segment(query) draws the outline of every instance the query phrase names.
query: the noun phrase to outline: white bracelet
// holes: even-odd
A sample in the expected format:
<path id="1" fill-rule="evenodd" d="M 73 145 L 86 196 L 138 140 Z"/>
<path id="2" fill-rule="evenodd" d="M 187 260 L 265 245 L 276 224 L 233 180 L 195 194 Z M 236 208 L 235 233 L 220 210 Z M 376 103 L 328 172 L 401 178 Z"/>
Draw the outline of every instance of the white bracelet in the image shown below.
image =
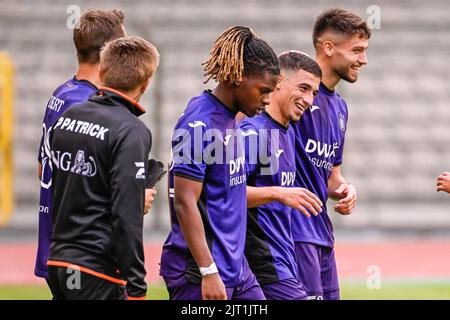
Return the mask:
<path id="1" fill-rule="evenodd" d="M 209 275 L 211 274 L 218 273 L 218 270 L 216 265 L 213 261 L 209 267 L 199 267 L 200 274 L 203 276 Z"/>

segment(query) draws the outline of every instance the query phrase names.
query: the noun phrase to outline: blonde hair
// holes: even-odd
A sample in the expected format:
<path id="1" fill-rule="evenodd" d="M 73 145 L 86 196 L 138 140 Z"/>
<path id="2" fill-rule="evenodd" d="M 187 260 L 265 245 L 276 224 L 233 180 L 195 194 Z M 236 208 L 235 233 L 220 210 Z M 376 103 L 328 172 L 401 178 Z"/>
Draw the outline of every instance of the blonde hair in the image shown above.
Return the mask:
<path id="1" fill-rule="evenodd" d="M 108 42 L 102 49 L 100 53 L 100 77 L 102 85 L 126 92 L 130 91 L 136 88 L 153 75 L 159 64 L 159 54 L 155 46 L 140 37 L 134 36 L 127 36 Z"/>

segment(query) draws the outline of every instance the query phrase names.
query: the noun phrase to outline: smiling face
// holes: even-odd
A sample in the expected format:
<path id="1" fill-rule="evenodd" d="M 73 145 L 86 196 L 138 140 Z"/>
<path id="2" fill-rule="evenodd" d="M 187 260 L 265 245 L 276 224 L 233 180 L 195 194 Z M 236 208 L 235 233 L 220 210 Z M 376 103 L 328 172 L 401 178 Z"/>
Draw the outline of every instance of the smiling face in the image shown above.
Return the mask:
<path id="1" fill-rule="evenodd" d="M 299 70 L 297 71 L 293 71 L 283 72 L 283 78 L 277 86 L 277 90 L 273 94 L 273 99 L 275 99 L 280 107 L 280 112 L 283 118 L 288 121 L 298 121 L 307 108 L 312 105 L 314 98 L 317 94 L 320 82 L 320 78 L 304 70 Z"/>
<path id="2" fill-rule="evenodd" d="M 366 52 L 368 48 L 368 39 L 365 37 L 357 34 L 348 39 L 342 40 L 332 44 L 333 48 L 331 57 L 330 66 L 340 78 L 352 83 L 357 81 L 360 69 L 363 65 L 367 64 L 367 59 Z"/>
<path id="3" fill-rule="evenodd" d="M 274 90 L 279 78 L 279 75 L 275 75 L 267 71 L 266 70 L 263 74 L 259 75 L 244 76 L 242 81 L 235 88 L 233 105 L 237 106 L 238 110 L 245 114 L 247 116 L 251 117 L 257 114 L 261 114 L 265 110 L 265 106 L 270 103 L 269 97 L 271 92 Z"/>

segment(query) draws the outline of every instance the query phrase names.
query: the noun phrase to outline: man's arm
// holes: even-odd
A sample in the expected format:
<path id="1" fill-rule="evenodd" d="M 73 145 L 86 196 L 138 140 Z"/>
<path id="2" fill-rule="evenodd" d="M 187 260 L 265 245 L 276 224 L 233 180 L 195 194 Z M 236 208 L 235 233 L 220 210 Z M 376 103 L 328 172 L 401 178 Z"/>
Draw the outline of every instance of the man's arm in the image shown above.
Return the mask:
<path id="1" fill-rule="evenodd" d="M 40 162 L 38 162 L 37 170 L 38 174 L 38 177 L 41 182 L 42 179 L 42 163 Z"/>
<path id="2" fill-rule="evenodd" d="M 275 201 L 281 202 L 285 205 L 298 210 L 307 217 L 309 218 L 311 213 L 316 216 L 321 212 L 323 204 L 317 196 L 308 190 L 303 188 L 288 188 L 275 186 L 263 187 L 259 187 L 247 186 L 247 208 L 253 208 Z"/>
<path id="3" fill-rule="evenodd" d="M 116 254 L 113 258 L 117 261 L 118 269 L 127 282 L 126 288 L 129 299 L 145 299 L 147 287 L 145 280 L 146 272 L 144 262 L 143 235 L 144 204 L 145 194 L 145 173 L 138 174 L 142 164 L 146 163 L 150 149 L 149 139 L 144 139 L 150 132 L 133 127 L 128 130 L 124 130 L 116 136 L 112 145 L 112 166 L 110 171 L 111 191 L 111 221 L 112 225 L 111 240 Z"/>
<path id="4" fill-rule="evenodd" d="M 178 219 L 186 241 L 193 256 L 199 267 L 209 267 L 214 261 L 206 241 L 205 232 L 201 216 L 197 206 L 203 186 L 202 182 L 196 181 L 178 176 L 174 176 L 174 204 Z M 202 298 L 205 300 L 226 300 L 227 298 L 225 287 L 218 273 L 214 273 L 209 275 L 204 276 L 202 280 Z"/>
<path id="5" fill-rule="evenodd" d="M 328 180 L 328 193 L 330 198 L 338 202 L 334 207 L 335 211 L 341 214 L 346 215 L 350 214 L 356 205 L 357 198 L 357 194 L 356 189 L 352 184 L 348 183 L 341 173 L 341 165 L 336 165 L 338 166 L 334 166 L 331 174 Z"/>

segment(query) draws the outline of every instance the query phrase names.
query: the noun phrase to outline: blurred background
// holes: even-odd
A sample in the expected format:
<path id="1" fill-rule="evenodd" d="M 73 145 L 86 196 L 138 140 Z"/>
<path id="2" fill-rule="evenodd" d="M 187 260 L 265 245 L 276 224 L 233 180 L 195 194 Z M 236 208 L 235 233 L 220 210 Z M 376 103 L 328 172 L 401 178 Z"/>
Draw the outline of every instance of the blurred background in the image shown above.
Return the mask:
<path id="1" fill-rule="evenodd" d="M 450 62 L 450 2 L 438 0 L 362 1 L 239 0 L 218 1 L 213 0 L 169 1 L 145 0 L 100 1 L 0 0 L 0 101 L 1 128 L 0 183 L 2 195 L 0 210 L 0 298 L 48 297 L 31 294 L 35 285 L 43 284 L 41 279 L 34 278 L 33 273 L 37 234 L 39 183 L 36 169 L 42 119 L 48 99 L 57 86 L 74 75 L 77 68 L 76 52 L 72 42 L 72 31 L 65 25 L 71 13 L 66 11 L 70 5 L 77 5 L 83 11 L 88 8 L 121 9 L 126 15 L 125 24 L 128 34 L 142 36 L 157 46 L 161 56 L 161 63 L 149 90 L 141 101 L 148 111 L 142 118 L 151 130 L 154 138 L 151 156 L 169 163 L 171 133 L 178 118 L 191 97 L 214 87 L 214 83 L 203 84 L 202 62 L 207 59 L 212 43 L 222 31 L 233 25 L 249 26 L 278 52 L 291 49 L 303 50 L 314 57 L 311 32 L 315 16 L 329 7 L 342 7 L 368 19 L 374 19 L 373 12 L 379 12 L 379 23 L 371 36 L 368 62 L 355 85 L 342 82 L 337 89 L 349 106 L 349 119 L 343 167 L 344 175 L 358 188 L 359 204 L 351 216 L 339 216 L 329 209 L 336 230 L 338 267 L 343 285 L 343 298 L 355 299 L 376 298 L 450 298 L 450 194 L 436 193 L 435 180 L 443 171 L 450 171 Z M 169 223 L 165 178 L 158 187 L 158 195 L 150 214 L 145 217 L 145 233 L 149 281 L 158 287 L 158 263 L 161 246 L 168 233 Z M 378 275 L 381 280 L 381 288 L 370 288 L 370 283 Z M 10 102 L 7 92 L 9 83 L 14 91 Z M 417 291 L 431 293 L 417 296 Z M 14 70 L 9 72 L 8 60 Z"/>

